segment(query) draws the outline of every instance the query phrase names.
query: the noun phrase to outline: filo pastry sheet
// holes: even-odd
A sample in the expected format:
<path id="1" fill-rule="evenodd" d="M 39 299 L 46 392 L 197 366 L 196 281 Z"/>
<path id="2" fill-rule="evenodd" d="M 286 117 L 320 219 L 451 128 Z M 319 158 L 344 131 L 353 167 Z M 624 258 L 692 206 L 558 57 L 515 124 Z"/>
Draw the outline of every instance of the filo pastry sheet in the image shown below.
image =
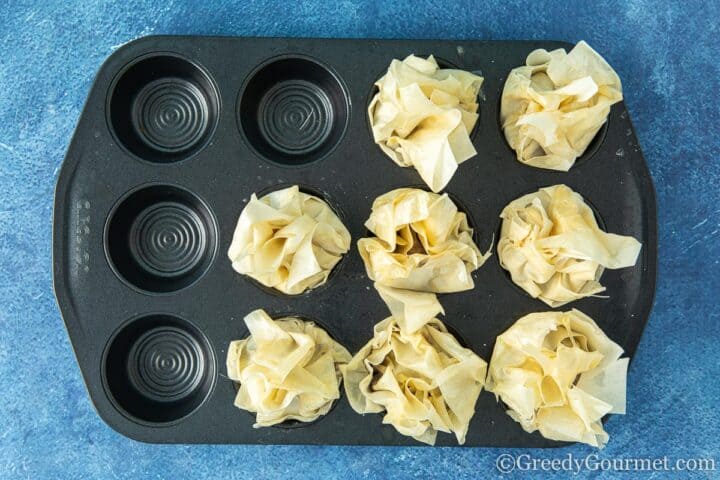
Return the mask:
<path id="1" fill-rule="evenodd" d="M 365 225 L 376 236 L 359 239 L 358 248 L 365 265 L 369 278 L 382 285 L 416 291 L 440 293 L 456 292 L 472 289 L 474 285 L 471 273 L 482 265 L 492 252 L 482 253 L 472 239 L 473 231 L 469 226 L 466 214 L 460 211 L 447 194 L 441 195 L 419 189 L 401 188 L 382 195 L 373 202 L 371 214 Z"/>
<path id="2" fill-rule="evenodd" d="M 347 229 L 326 202 L 315 196 L 300 191 L 298 186 L 291 186 L 268 194 L 258 199 L 254 193 L 240 215 L 228 253 L 234 269 L 238 272 L 249 276 L 264 285 L 278 290 L 286 294 L 294 295 L 319 286 L 326 282 L 331 271 L 350 247 L 351 237 Z"/>
<path id="3" fill-rule="evenodd" d="M 516 152 L 518 161 L 531 166 L 555 170 L 568 171 L 585 151 L 599 130 L 606 121 L 612 105 L 622 100 L 622 86 L 619 77 L 609 64 L 585 42 L 581 41 L 568 53 L 563 49 L 549 51 L 542 49 L 535 50 L 528 55 L 525 65 L 514 69 L 509 73 L 501 97 L 501 124 L 509 144 Z"/>
<path id="4" fill-rule="evenodd" d="M 508 414 L 528 432 L 539 431 L 544 437 L 553 440 L 585 443 L 597 447 L 603 447 L 609 439 L 601 420 L 607 413 L 625 414 L 627 358 L 620 358 L 623 352 L 622 348 L 610 339 L 591 318 L 576 309 L 565 312 L 540 312 L 524 316 L 497 338 L 490 362 L 486 388 L 504 402 Z"/>
<path id="5" fill-rule="evenodd" d="M 462 347 L 442 322 L 435 317 L 442 309 L 434 294 L 395 289 L 375 283 L 375 287 L 391 311 L 391 316 L 375 325 L 373 338 L 357 353 L 348 364 L 341 367 L 346 394 L 351 407 L 360 414 L 384 412 L 383 423 L 392 425 L 398 432 L 433 446 L 438 432 L 454 433 L 459 444 L 463 444 L 487 371 L 487 363 L 470 350 Z"/>
<path id="6" fill-rule="evenodd" d="M 580 195 L 564 185 L 555 185 L 521 197 L 508 204 L 501 213 L 502 225 L 497 250 L 501 266 L 509 271 L 513 281 L 530 295 L 555 308 L 577 299 L 601 293 L 606 290 L 599 282 L 604 268 L 616 269 L 634 266 L 642 245 L 633 237 L 607 233 L 599 228 L 593 212 Z"/>
<path id="7" fill-rule="evenodd" d="M 346 364 L 351 358 L 350 353 L 314 323 L 291 317 L 273 320 L 262 310 L 254 310 L 243 319 L 251 335 L 244 339 L 231 342 L 228 348 L 226 363 L 228 377 L 240 384 L 234 403 L 239 408 L 256 414 L 255 428 L 275 425 L 288 420 L 310 422 L 327 413 L 340 394 L 339 387 L 341 379 L 340 366 Z"/>
<path id="8" fill-rule="evenodd" d="M 439 68 L 434 56 L 425 59 L 411 55 L 401 61 L 394 59 L 383 77 L 376 82 L 378 91 L 369 105 L 368 112 L 374 140 L 395 163 L 402 167 L 414 167 L 428 186 L 435 192 L 441 191 L 448 183 L 460 164 L 477 154 L 469 136 L 478 119 L 478 94 L 483 81 L 482 77 L 462 70 Z"/>

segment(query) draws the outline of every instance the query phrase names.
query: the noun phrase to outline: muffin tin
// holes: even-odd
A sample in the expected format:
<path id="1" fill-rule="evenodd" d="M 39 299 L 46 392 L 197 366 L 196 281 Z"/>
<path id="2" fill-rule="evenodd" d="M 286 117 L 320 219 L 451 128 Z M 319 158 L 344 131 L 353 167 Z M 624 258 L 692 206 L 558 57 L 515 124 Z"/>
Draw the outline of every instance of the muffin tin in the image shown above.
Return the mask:
<path id="1" fill-rule="evenodd" d="M 479 154 L 461 165 L 446 190 L 469 215 L 481 250 L 498 237 L 500 211 L 509 201 L 543 186 L 564 183 L 587 198 L 608 231 L 635 237 L 644 244 L 636 267 L 605 272 L 602 279 L 610 298 L 586 298 L 564 307 L 585 311 L 632 357 L 651 309 L 655 287 L 657 242 L 655 197 L 652 183 L 624 103 L 613 106 L 607 125 L 569 173 L 541 170 L 520 164 L 505 141 L 498 120 L 499 100 L 506 74 L 536 48 L 573 48 L 569 43 L 550 41 L 442 41 L 184 37 L 144 37 L 119 48 L 101 67 L 88 98 L 58 178 L 55 200 L 53 243 L 55 293 L 89 393 L 100 416 L 118 432 L 140 441 L 169 443 L 339 444 L 418 445 L 381 422 L 382 415 L 357 415 L 343 396 L 329 414 L 313 423 L 254 429 L 252 416 L 232 406 L 237 387 L 225 377 L 225 354 L 230 341 L 248 336 L 242 318 L 253 309 L 263 308 L 273 317 L 291 313 L 317 322 L 353 354 L 371 338 L 373 326 L 389 314 L 367 277 L 354 243 L 367 233 L 364 225 L 375 197 L 392 189 L 422 183 L 414 169 L 397 167 L 373 142 L 366 115 L 375 82 L 394 58 L 433 53 L 442 65 L 460 68 L 484 75 L 479 123 L 470 136 Z M 253 192 L 266 192 L 294 184 L 325 199 L 339 215 L 353 236 L 353 246 L 323 287 L 292 297 L 274 292 L 233 271 L 226 255 L 239 214 Z M 514 286 L 495 255 L 474 274 L 475 289 L 441 296 L 446 323 L 464 345 L 489 361 L 495 337 L 526 313 L 549 309 Z M 516 447 L 556 446 L 561 444 L 523 431 L 488 392 L 481 393 L 465 445 Z M 437 445 L 455 445 L 454 436 L 440 434 Z"/>

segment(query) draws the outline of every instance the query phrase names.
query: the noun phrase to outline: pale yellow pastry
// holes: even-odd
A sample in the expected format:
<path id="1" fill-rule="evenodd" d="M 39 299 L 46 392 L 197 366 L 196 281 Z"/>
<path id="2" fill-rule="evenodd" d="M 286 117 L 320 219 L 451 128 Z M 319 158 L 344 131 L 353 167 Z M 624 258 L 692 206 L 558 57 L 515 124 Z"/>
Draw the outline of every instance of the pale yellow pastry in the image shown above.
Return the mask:
<path id="1" fill-rule="evenodd" d="M 469 226 L 465 213 L 459 211 L 447 194 L 441 195 L 418 189 L 402 188 L 383 194 L 373 202 L 372 212 L 365 225 L 375 236 L 358 240 L 358 249 L 363 260 L 369 277 L 380 284 L 388 286 L 416 291 L 442 293 L 472 289 L 474 285 L 471 273 L 482 265 L 492 253 L 482 254 L 472 239 L 473 231 Z"/>
<path id="2" fill-rule="evenodd" d="M 599 281 L 604 268 L 616 269 L 634 266 L 642 245 L 635 238 L 603 232 L 599 227 L 593 212 L 580 195 L 564 185 L 555 185 L 518 198 L 504 208 L 500 216 L 503 220 L 497 250 L 501 266 L 509 271 L 514 282 L 534 298 L 538 298 L 551 307 L 555 308 L 577 299 L 598 294 L 606 290 Z"/>
<path id="3" fill-rule="evenodd" d="M 262 310 L 254 310 L 243 319 L 251 335 L 247 338 L 229 343 L 227 357 L 227 376 L 240 384 L 235 400 L 235 406 L 256 414 L 255 428 L 275 425 L 288 420 L 311 422 L 329 411 L 334 401 L 338 399 L 341 376 L 339 368 L 350 360 L 351 356 L 345 348 L 336 342 L 322 329 L 313 323 L 290 317 L 273 320 Z"/>
<path id="4" fill-rule="evenodd" d="M 508 409 L 507 413 L 529 433 L 537 430 L 547 439 L 583 443 L 602 448 L 609 438 L 601 422 L 604 415 L 611 413 L 625 414 L 627 358 L 620 358 L 623 352 L 622 348 L 607 337 L 592 319 L 578 310 L 535 313 L 524 316 L 497 338 L 490 364 L 486 388 L 504 402 Z"/>
<path id="5" fill-rule="evenodd" d="M 470 140 L 469 136 L 478 119 L 478 109 L 477 96 L 483 81 L 482 77 L 458 69 L 441 69 L 432 55 L 425 59 L 411 55 L 401 61 L 396 59 L 391 62 L 387 72 L 376 84 L 378 91 L 369 105 L 368 112 L 374 140 L 389 157 L 401 167 L 414 167 L 428 186 L 435 192 L 442 190 L 448 183 L 460 164 L 477 153 Z"/>
<path id="6" fill-rule="evenodd" d="M 259 199 L 253 194 L 249 202 L 240 215 L 228 253 L 234 269 L 238 272 L 249 276 L 266 286 L 274 288 L 286 294 L 295 295 L 324 284 L 333 268 L 350 248 L 351 238 L 349 232 L 331 208 L 320 198 L 300 191 L 298 186 L 293 186 L 267 194 Z"/>
<path id="7" fill-rule="evenodd" d="M 431 445 L 435 443 L 438 431 L 454 433 L 459 443 L 463 445 L 476 402 L 483 386 L 487 368 L 486 362 L 468 349 L 462 347 L 441 321 L 434 316 L 443 311 L 434 294 L 399 290 L 377 284 L 375 285 L 393 315 L 374 326 L 374 337 L 356 354 L 348 364 L 341 367 L 344 379 L 344 386 L 350 406 L 359 414 L 384 412 L 383 423 L 392 425 L 399 433 Z"/>
<path id="8" fill-rule="evenodd" d="M 506 80 L 501 99 L 501 124 L 508 142 L 515 151 L 520 162 L 536 167 L 555 170 L 568 171 L 578 157 L 582 155 L 599 130 L 606 121 L 612 105 L 622 100 L 622 86 L 619 77 L 609 64 L 585 42 L 581 40 L 568 54 L 563 48 L 549 52 L 543 49 L 535 50 L 528 55 L 526 65 L 513 69 Z"/>

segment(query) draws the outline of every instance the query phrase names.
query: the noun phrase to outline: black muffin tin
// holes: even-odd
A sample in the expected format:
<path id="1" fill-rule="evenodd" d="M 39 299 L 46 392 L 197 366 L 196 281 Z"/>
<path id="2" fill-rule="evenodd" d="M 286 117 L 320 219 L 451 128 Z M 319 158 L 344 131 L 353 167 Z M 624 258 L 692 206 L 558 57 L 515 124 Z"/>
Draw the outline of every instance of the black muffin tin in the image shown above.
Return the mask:
<path id="1" fill-rule="evenodd" d="M 292 314 L 316 321 L 353 354 L 371 338 L 373 326 L 390 314 L 367 277 L 355 243 L 368 233 L 363 224 L 376 197 L 392 189 L 422 184 L 415 169 L 397 167 L 373 142 L 366 111 L 377 81 L 394 57 L 434 54 L 442 66 L 471 70 L 484 76 L 478 125 L 470 135 L 479 154 L 461 165 L 446 190 L 468 214 L 479 246 L 486 249 L 500 229 L 499 211 L 511 200 L 545 186 L 564 182 L 587 199 L 608 231 L 635 237 L 644 244 L 636 267 L 604 272 L 602 281 L 610 298 L 586 298 L 562 308 L 578 308 L 592 317 L 632 357 L 650 312 L 655 288 L 657 242 L 655 197 L 652 183 L 624 103 L 613 106 L 607 125 L 568 174 L 522 166 L 506 143 L 498 122 L 499 100 L 505 78 L 534 48 L 573 48 L 569 43 L 550 41 L 443 41 L 164 37 L 139 38 L 117 50 L 102 66 L 91 90 L 60 172 L 55 197 L 53 245 L 55 293 L 91 398 L 100 416 L 119 433 L 143 441 L 165 443 L 349 444 L 418 445 L 381 422 L 381 414 L 356 415 L 343 395 L 329 414 L 314 423 L 252 429 L 253 417 L 233 406 L 236 387 L 224 374 L 228 342 L 248 336 L 242 317 L 261 307 L 273 316 Z M 336 210 L 353 236 L 353 245 L 324 286 L 298 296 L 284 296 L 234 272 L 226 255 L 239 214 L 253 192 L 266 192 L 294 184 L 323 198 Z M 494 255 L 474 275 L 474 290 L 439 296 L 447 314 L 442 319 L 464 344 L 489 361 L 496 336 L 525 314 L 550 309 L 515 286 Z M 487 391 L 480 395 L 467 437 L 467 445 L 541 447 L 559 444 L 524 432 Z M 454 436 L 439 434 L 438 445 L 455 445 Z"/>

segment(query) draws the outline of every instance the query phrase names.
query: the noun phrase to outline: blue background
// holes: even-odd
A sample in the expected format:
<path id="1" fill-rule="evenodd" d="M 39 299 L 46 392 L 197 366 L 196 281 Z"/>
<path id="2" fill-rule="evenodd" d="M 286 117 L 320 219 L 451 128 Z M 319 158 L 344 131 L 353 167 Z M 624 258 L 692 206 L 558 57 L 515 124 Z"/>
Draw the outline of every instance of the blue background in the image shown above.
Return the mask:
<path id="1" fill-rule="evenodd" d="M 657 188 L 659 205 L 660 273 L 655 307 L 630 371 L 628 415 L 612 417 L 607 426 L 612 440 L 599 457 L 714 457 L 720 472 L 720 362 L 717 355 L 720 327 L 719 291 L 720 225 L 720 139 L 719 2 L 626 1 L 584 2 L 485 2 L 421 0 L 370 3 L 357 0 L 338 2 L 223 2 L 126 1 L 113 5 L 99 0 L 30 2 L 3 0 L 0 6 L 0 342 L 0 478 L 163 478 L 208 477 L 212 478 L 383 477 L 486 477 L 496 474 L 495 459 L 503 450 L 462 448 L 429 448 L 190 446 L 146 445 L 124 438 L 105 425 L 92 409 L 53 297 L 51 282 L 51 206 L 56 175 L 96 71 L 107 56 L 122 43 L 147 34 L 190 34 L 325 37 L 369 37 L 586 40 L 609 60 L 623 79 L 625 98 Z M 512 454 L 528 453 L 537 458 L 559 458 L 570 452 L 581 457 L 593 452 L 588 446 L 573 446 L 557 450 L 540 451 L 508 450 Z"/>

